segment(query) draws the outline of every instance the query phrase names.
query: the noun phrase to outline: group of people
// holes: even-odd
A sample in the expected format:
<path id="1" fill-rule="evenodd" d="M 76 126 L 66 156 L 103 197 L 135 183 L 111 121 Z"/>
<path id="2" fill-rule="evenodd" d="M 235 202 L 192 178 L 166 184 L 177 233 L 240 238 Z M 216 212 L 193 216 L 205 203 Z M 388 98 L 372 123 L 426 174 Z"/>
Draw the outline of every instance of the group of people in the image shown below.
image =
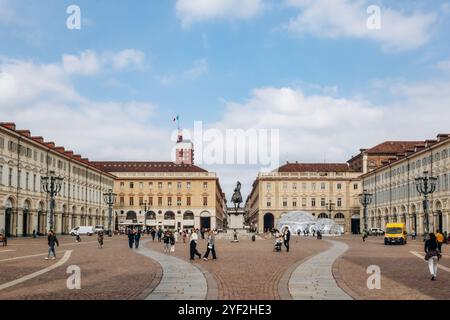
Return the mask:
<path id="1" fill-rule="evenodd" d="M 279 252 L 283 249 L 282 248 L 283 243 L 286 248 L 286 252 L 289 252 L 289 245 L 291 233 L 288 227 L 285 227 L 281 233 L 278 229 L 274 229 L 273 228 L 272 233 L 275 238 L 275 244 L 274 251 Z"/>
<path id="2" fill-rule="evenodd" d="M 192 229 L 189 231 L 190 235 L 190 260 L 194 260 L 196 255 L 200 260 L 202 257 L 201 253 L 197 249 L 199 238 L 199 232 L 201 235 L 202 239 L 205 239 L 205 234 L 207 234 L 207 249 L 203 257 L 204 260 L 208 260 L 209 254 L 212 253 L 213 260 L 217 259 L 215 248 L 215 232 L 212 230 L 202 232 L 198 229 Z"/>
<path id="3" fill-rule="evenodd" d="M 139 244 L 141 236 L 141 230 L 132 229 L 128 229 L 127 232 L 128 242 L 130 250 L 131 249 L 133 249 L 133 244 L 136 249 L 140 248 L 139 247 Z"/>

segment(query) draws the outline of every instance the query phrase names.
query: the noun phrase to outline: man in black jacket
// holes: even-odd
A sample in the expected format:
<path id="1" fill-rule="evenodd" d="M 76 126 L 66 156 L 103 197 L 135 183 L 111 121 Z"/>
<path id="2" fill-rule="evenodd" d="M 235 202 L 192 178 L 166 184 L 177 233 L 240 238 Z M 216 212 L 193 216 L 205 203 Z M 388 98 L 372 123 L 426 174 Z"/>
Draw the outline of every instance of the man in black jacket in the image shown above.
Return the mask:
<path id="1" fill-rule="evenodd" d="M 283 239 L 284 237 L 284 244 L 286 248 L 286 251 L 289 252 L 289 247 L 290 235 L 291 235 L 290 231 L 288 227 L 285 227 L 284 234 Z"/>
<path id="2" fill-rule="evenodd" d="M 48 255 L 45 259 L 47 260 L 50 259 L 50 255 L 52 254 L 53 255 L 52 260 L 56 259 L 55 245 L 59 246 L 59 244 L 58 240 L 56 236 L 52 230 L 50 230 L 48 234 Z"/>

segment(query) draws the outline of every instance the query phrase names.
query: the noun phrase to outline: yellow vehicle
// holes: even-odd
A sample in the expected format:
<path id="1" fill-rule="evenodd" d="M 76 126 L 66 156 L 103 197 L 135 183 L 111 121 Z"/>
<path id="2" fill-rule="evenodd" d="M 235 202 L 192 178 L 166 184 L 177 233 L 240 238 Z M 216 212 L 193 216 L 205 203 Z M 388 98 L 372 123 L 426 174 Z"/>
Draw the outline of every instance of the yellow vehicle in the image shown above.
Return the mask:
<path id="1" fill-rule="evenodd" d="M 384 243 L 385 245 L 392 244 L 399 244 L 403 245 L 407 243 L 407 234 L 406 227 L 405 223 L 387 223 L 386 226 L 385 232 Z"/>

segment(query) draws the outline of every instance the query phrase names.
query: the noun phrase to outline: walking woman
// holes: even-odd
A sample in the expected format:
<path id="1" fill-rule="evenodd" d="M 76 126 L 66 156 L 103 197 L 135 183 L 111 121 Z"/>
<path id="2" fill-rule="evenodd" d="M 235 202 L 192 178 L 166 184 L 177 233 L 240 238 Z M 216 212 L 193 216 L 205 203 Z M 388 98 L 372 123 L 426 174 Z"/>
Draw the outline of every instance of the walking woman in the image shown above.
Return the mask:
<path id="1" fill-rule="evenodd" d="M 55 245 L 59 246 L 59 242 L 55 234 L 51 229 L 48 234 L 48 256 L 44 258 L 47 260 L 49 260 L 51 255 L 53 255 L 52 260 L 56 259 L 56 256 Z"/>
<path id="2" fill-rule="evenodd" d="M 437 276 L 438 261 L 440 257 L 440 253 L 438 249 L 438 243 L 436 237 L 434 233 L 430 233 L 429 235 L 429 239 L 425 241 L 425 247 L 424 249 L 426 254 L 424 259 L 428 261 L 429 270 L 431 275 L 431 280 L 435 280 Z"/>
<path id="3" fill-rule="evenodd" d="M 170 251 L 170 231 L 167 230 L 164 234 L 162 240 L 164 244 L 164 253 L 169 253 Z"/>
<path id="4" fill-rule="evenodd" d="M 198 236 L 197 231 L 196 233 L 193 229 L 190 238 L 190 260 L 194 260 L 194 256 L 197 255 L 201 260 L 201 255 L 198 251 L 197 248 Z"/>
<path id="5" fill-rule="evenodd" d="M 208 260 L 209 253 L 212 252 L 213 261 L 217 259 L 215 249 L 215 238 L 214 233 L 211 229 L 208 234 L 207 243 L 207 250 L 203 258 L 204 260 Z"/>
<path id="6" fill-rule="evenodd" d="M 97 238 L 98 242 L 98 248 L 101 248 L 99 249 L 103 248 L 103 244 L 104 240 L 103 232 L 99 231 L 101 232 L 98 232 Z"/>

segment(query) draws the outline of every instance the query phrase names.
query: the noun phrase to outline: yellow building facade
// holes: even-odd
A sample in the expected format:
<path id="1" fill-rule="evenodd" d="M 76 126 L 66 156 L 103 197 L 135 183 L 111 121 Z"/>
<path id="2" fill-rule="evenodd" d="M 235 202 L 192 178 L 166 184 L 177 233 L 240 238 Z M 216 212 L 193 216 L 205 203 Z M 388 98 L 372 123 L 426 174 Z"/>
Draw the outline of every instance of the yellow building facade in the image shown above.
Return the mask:
<path id="1" fill-rule="evenodd" d="M 133 225 L 143 227 L 170 229 L 202 228 L 213 229 L 223 229 L 225 215 L 224 196 L 218 179 L 215 173 L 210 172 L 191 164 L 179 164 L 171 162 L 96 162 L 95 166 L 115 175 L 114 191 L 117 195 L 114 209 L 116 229 L 126 226 Z"/>
<path id="2" fill-rule="evenodd" d="M 319 164 L 287 163 L 271 173 L 259 173 L 253 184 L 253 188 L 246 201 L 246 207 L 247 215 L 246 220 L 249 225 L 260 233 L 265 232 L 273 227 L 278 228 L 278 222 L 283 214 L 293 211 L 303 211 L 308 212 L 319 218 L 330 218 L 334 220 L 340 225 L 343 232 L 348 233 L 353 232 L 358 233 L 360 229 L 360 207 L 358 195 L 362 192 L 359 177 L 360 173 L 352 171 L 347 164 L 337 164 L 327 163 Z"/>

